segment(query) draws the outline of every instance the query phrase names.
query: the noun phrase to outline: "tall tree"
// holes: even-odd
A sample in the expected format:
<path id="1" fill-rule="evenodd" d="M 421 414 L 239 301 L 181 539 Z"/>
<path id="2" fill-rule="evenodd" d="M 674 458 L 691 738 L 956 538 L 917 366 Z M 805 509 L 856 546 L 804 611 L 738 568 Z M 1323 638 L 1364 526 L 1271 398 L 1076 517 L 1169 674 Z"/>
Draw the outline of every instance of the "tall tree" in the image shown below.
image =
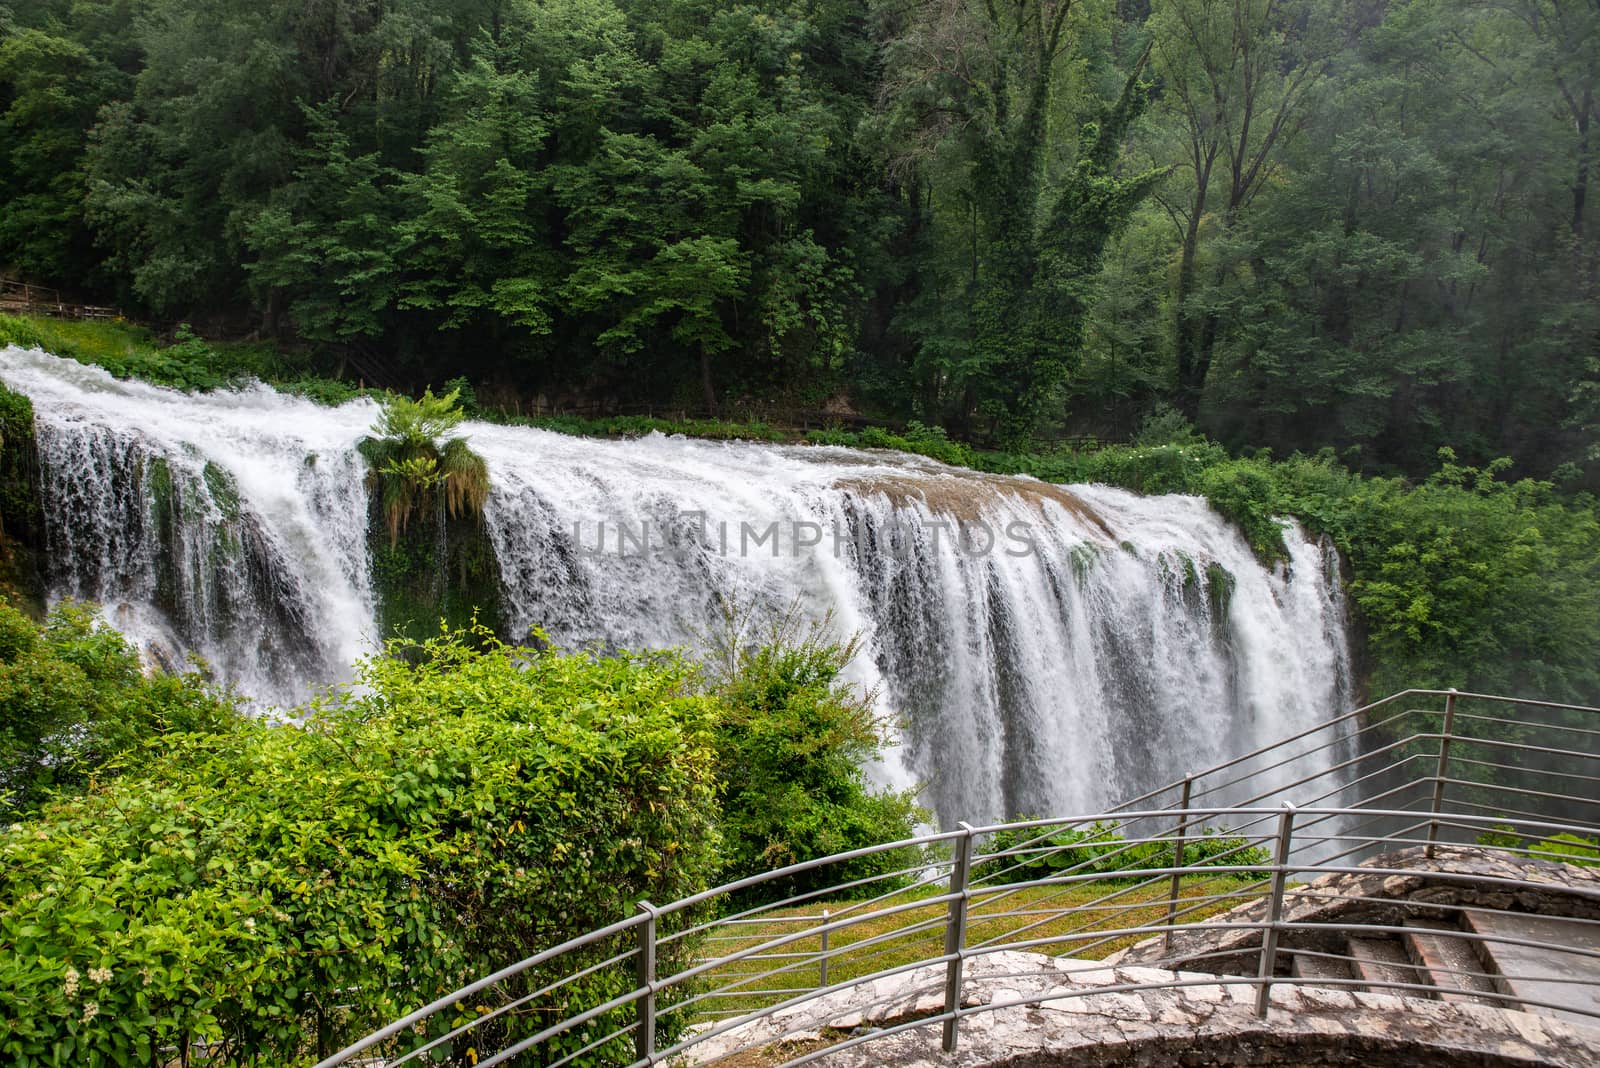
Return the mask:
<path id="1" fill-rule="evenodd" d="M 946 247 L 965 251 L 963 342 L 939 341 L 940 328 L 925 331 L 933 347 L 967 349 L 939 371 L 960 394 L 959 419 L 975 412 L 989 420 L 1007 443 L 1020 444 L 1034 431 L 1073 364 L 1082 330 L 1084 288 L 1096 273 L 1102 249 L 1153 183 L 1153 174 L 1121 175 L 1121 143 L 1145 104 L 1141 59 L 1111 107 L 1091 101 L 1075 151 L 1058 152 L 1058 129 L 1073 126 L 1055 113 L 1074 73 L 1071 62 L 1079 13 L 1072 0 L 946 0 L 917 9 L 893 24 L 884 97 L 895 165 L 922 170 L 922 185 L 958 208 L 933 216 L 966 230 L 967 241 L 945 241 Z M 1066 159 L 1055 175 L 1047 164 Z"/>
<path id="2" fill-rule="evenodd" d="M 1318 21 L 1305 5 L 1288 0 L 1163 0 L 1151 15 L 1163 107 L 1173 119 L 1183 151 L 1180 165 L 1185 181 L 1163 199 L 1182 235 L 1175 288 L 1177 392 L 1178 407 L 1192 419 L 1198 414 L 1221 320 L 1219 310 L 1203 297 L 1202 242 L 1209 236 L 1226 239 L 1257 195 L 1277 173 L 1284 148 L 1302 128 L 1326 68 L 1326 43 L 1317 39 Z M 1212 283 L 1219 281 L 1227 268 L 1225 262 L 1212 268 Z"/>

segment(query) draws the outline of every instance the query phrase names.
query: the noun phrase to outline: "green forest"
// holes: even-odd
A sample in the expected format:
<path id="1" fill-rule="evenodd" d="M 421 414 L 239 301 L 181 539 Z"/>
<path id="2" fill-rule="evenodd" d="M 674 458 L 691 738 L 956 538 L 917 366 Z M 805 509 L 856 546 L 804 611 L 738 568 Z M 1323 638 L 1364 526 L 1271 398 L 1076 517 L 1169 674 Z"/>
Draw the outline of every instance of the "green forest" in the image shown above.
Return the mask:
<path id="1" fill-rule="evenodd" d="M 1472 466 L 1511 456 L 1517 476 L 1593 479 L 1600 396 L 1600 244 L 1588 193 L 1600 130 L 1600 9 L 1587 0 L 1118 0 L 890 0 L 720 4 L 693 0 L 28 0 L 0 10 L 0 263 L 17 277 L 120 307 L 134 318 L 289 346 L 322 373 L 406 390 L 465 377 L 489 405 L 589 412 L 823 410 L 943 428 L 955 438 L 1017 451 L 1041 438 L 1124 440 L 1174 411 L 1229 449 L 1334 450 L 1344 464 L 1367 473 L 1427 476 L 1443 446 Z"/>

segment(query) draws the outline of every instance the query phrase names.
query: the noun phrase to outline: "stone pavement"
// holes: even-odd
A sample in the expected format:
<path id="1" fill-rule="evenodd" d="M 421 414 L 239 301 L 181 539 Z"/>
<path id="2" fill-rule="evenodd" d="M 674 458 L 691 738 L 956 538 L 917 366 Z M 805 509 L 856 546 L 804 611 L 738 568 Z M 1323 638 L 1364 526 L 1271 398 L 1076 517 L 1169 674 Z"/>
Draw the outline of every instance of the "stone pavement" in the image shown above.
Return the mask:
<path id="1" fill-rule="evenodd" d="M 1265 1065 L 1548 1066 L 1588 1068 L 1600 1063 L 1600 1029 L 1500 1008 L 1303 986 L 1275 986 L 1267 1019 L 1256 1017 L 1254 987 L 1220 983 L 1219 976 L 1003 951 L 968 960 L 963 1006 L 977 1011 L 962 1019 L 957 1053 L 942 1054 L 939 1024 L 915 1026 L 822 1057 L 814 1063 L 834 1068 L 1008 1065 L 1021 1066 L 1148 1066 Z M 706 1065 L 738 1050 L 767 1047 L 770 1054 L 740 1064 L 772 1064 L 821 1043 L 838 1042 L 940 1013 L 945 967 L 935 964 L 819 998 L 713 1038 L 691 1051 L 691 1062 Z M 1159 984 L 1163 989 L 1128 989 Z"/>

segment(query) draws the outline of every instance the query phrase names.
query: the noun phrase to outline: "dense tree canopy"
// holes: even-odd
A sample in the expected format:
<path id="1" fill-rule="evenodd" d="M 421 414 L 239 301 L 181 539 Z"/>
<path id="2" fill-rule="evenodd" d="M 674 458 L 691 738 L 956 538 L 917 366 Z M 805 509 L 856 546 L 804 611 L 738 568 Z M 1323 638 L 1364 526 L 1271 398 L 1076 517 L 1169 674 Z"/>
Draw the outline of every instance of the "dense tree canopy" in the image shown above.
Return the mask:
<path id="1" fill-rule="evenodd" d="M 0 11 L 0 267 L 23 278 L 118 302 L 136 315 L 305 345 L 328 365 L 417 388 L 466 376 L 488 403 L 671 404 L 718 413 L 761 402 L 811 409 L 843 394 L 856 408 L 1014 447 L 1043 432 L 1125 437 L 1169 404 L 1226 444 L 1289 451 L 1329 445 L 1366 470 L 1426 474 L 1441 446 L 1476 464 L 1507 454 L 1535 476 L 1593 462 L 1600 413 L 1600 255 L 1591 186 L 1600 144 L 1600 9 L 1590 0 L 1149 0 L 930 0 L 917 4 L 804 0 L 311 0 L 30 0 Z"/>

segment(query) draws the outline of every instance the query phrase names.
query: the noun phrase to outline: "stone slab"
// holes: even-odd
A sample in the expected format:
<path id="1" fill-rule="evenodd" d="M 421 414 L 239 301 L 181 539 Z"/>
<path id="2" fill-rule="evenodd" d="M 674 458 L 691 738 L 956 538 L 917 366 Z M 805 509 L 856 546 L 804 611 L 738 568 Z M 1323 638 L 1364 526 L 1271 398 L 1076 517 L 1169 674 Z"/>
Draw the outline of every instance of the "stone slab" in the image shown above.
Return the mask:
<path id="1" fill-rule="evenodd" d="M 1496 998 L 1480 996 L 1495 992 L 1494 984 L 1483 972 L 1484 967 L 1472 942 L 1461 937 L 1461 929 L 1444 922 L 1414 919 L 1406 923 L 1411 929 L 1403 938 L 1408 953 L 1426 981 L 1437 987 L 1438 1000 L 1496 1005 Z"/>
<path id="2" fill-rule="evenodd" d="M 1397 941 L 1374 938 L 1350 937 L 1347 942 L 1348 951 L 1357 976 L 1377 991 L 1412 996 L 1427 996 L 1418 991 L 1409 991 L 1404 988 L 1420 984 L 1421 980 Z"/>
<path id="3" fill-rule="evenodd" d="M 940 1049 L 941 1028 L 931 1012 L 911 1011 L 925 991 L 942 983 L 943 966 L 922 968 L 815 999 L 787 1018 L 752 1021 L 682 1052 L 681 1062 L 709 1065 L 733 1057 L 738 1064 L 772 1063 L 803 1054 L 818 1055 L 821 1068 L 1103 1068 L 1132 1065 L 1148 1068 L 1317 1064 L 1321 1068 L 1403 1064 L 1416 1068 L 1470 1065 L 1497 1068 L 1591 1068 L 1600 1061 L 1600 1029 L 1512 1010 L 1291 985 L 1282 981 L 1272 989 L 1271 1010 L 1264 1019 L 1255 1012 L 1255 989 L 1240 977 L 1099 966 L 1008 951 L 969 959 L 957 1049 L 950 1055 Z M 792 1044 L 811 1041 L 844 1046 L 830 1051 Z"/>
<path id="4" fill-rule="evenodd" d="M 1501 991 L 1524 1002 L 1529 1012 L 1593 1026 L 1600 1026 L 1600 957 L 1554 948 L 1558 946 L 1600 954 L 1600 924 L 1577 922 L 1565 918 L 1469 909 L 1464 911 L 1468 928 L 1487 939 L 1480 943 L 1480 953 L 1495 975 L 1494 983 Z M 1525 946 L 1494 940 L 1499 937 L 1541 942 L 1544 946 Z"/>

